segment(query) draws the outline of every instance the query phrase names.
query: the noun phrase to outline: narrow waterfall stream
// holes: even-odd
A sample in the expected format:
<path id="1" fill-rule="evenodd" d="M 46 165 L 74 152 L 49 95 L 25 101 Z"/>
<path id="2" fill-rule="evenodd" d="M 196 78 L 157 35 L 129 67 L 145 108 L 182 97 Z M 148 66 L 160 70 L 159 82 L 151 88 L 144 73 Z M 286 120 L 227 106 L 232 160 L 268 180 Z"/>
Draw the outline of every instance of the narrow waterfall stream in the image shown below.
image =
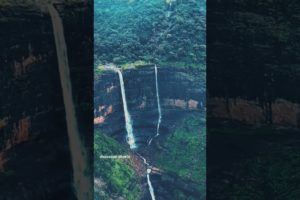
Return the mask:
<path id="1" fill-rule="evenodd" d="M 159 129 L 162 117 L 161 110 L 160 99 L 159 94 L 158 77 L 158 72 L 156 64 L 155 67 L 155 77 L 156 91 L 156 95 L 158 110 L 158 114 L 157 131 L 155 137 L 159 136 Z M 149 163 L 147 163 L 147 161 L 144 157 L 140 156 L 143 160 L 145 165 L 147 166 L 147 182 L 149 187 L 149 191 L 151 195 L 152 200 L 155 200 L 155 196 L 154 191 L 150 178 L 151 169 Z M 153 138 L 151 138 L 148 144 L 150 146 L 153 139 Z"/>
<path id="2" fill-rule="evenodd" d="M 159 136 L 159 130 L 161 122 L 162 117 L 161 110 L 160 99 L 159 94 L 158 77 L 158 72 L 156 64 L 155 66 L 155 79 L 156 91 L 156 95 L 158 110 L 158 120 L 157 124 L 156 135 L 150 139 L 148 145 L 151 145 L 153 138 Z M 151 167 L 145 158 L 140 155 L 139 155 L 142 159 L 147 167 L 147 182 L 149 187 L 149 191 L 151 195 L 152 200 L 155 200 L 155 196 L 153 187 L 150 179 Z"/>
<path id="3" fill-rule="evenodd" d="M 151 167 L 147 161 L 144 157 L 137 153 L 138 156 L 142 159 L 144 163 L 147 167 L 147 183 L 149 188 L 150 196 L 151 194 L 151 199 L 154 200 L 156 199 L 155 196 L 153 187 L 150 179 Z"/>
<path id="4" fill-rule="evenodd" d="M 152 184 L 150 178 L 151 169 L 149 168 L 147 168 L 147 182 L 149 187 L 149 191 L 151 195 L 152 200 L 153 200 L 157 199 L 155 197 L 154 190 L 152 186 Z"/>
<path id="5" fill-rule="evenodd" d="M 158 115 L 157 130 L 156 135 L 154 137 L 160 136 L 159 135 L 159 130 L 161 122 L 162 117 L 161 110 L 160 99 L 159 92 L 158 77 L 158 72 L 156 64 L 155 66 L 155 77 L 156 91 L 156 95 L 158 110 Z M 148 145 L 150 145 L 153 139 L 153 136 L 148 143 Z"/>
<path id="6" fill-rule="evenodd" d="M 74 184 L 75 194 L 78 200 L 85 199 L 92 199 L 92 195 L 90 194 L 91 186 L 91 182 L 88 176 L 85 175 L 87 170 L 88 170 L 86 153 L 82 144 L 81 141 L 77 123 L 74 104 L 72 94 L 72 88 L 70 76 L 70 71 L 68 61 L 68 57 L 66 44 L 64 34 L 63 24 L 58 12 L 52 4 L 48 4 L 48 8 L 52 23 L 57 55 L 59 71 L 60 79 L 63 95 L 63 100 L 65 109 L 67 126 L 68 136 L 71 155 L 73 170 L 73 178 Z"/>
<path id="7" fill-rule="evenodd" d="M 125 90 L 123 77 L 122 73 L 120 69 L 116 68 L 116 70 L 118 74 L 120 82 L 121 91 L 123 104 L 124 113 L 126 126 L 127 136 L 127 142 L 129 145 L 131 150 L 136 148 L 135 140 L 133 132 L 132 123 L 131 117 L 129 112 L 128 109 L 127 103 Z"/>
<path id="8" fill-rule="evenodd" d="M 160 99 L 159 92 L 158 77 L 158 70 L 156 64 L 155 66 L 155 72 L 156 88 L 156 96 L 157 100 L 158 112 L 159 116 L 158 117 L 157 129 L 157 133 L 156 136 L 160 135 L 159 134 L 159 130 L 161 122 L 162 117 L 161 110 Z"/>

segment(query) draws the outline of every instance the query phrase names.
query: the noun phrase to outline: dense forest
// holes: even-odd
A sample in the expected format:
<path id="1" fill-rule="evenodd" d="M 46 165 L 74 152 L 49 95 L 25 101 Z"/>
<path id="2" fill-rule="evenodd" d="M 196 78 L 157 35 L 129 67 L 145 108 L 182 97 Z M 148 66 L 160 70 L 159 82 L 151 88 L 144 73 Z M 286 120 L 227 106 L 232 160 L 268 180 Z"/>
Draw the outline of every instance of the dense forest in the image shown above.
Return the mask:
<path id="1" fill-rule="evenodd" d="M 94 56 L 96 65 L 111 62 L 118 64 L 132 63 L 138 61 L 161 63 L 171 63 L 183 66 L 193 64 L 199 66 L 205 62 L 206 53 L 205 52 L 206 47 L 205 42 L 206 39 L 205 34 L 206 25 L 205 20 L 205 1 L 191 0 L 170 1 L 158 0 L 142 0 L 119 1 L 114 0 L 110 1 L 95 1 L 95 20 L 94 24 L 95 30 L 95 47 Z"/>

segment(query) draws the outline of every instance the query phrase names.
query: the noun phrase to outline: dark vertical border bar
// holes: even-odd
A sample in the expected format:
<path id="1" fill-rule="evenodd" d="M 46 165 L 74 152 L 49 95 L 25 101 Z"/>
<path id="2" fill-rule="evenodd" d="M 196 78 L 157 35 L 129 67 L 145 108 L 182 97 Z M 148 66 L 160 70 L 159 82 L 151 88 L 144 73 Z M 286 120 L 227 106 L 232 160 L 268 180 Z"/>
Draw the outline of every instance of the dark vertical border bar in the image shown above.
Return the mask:
<path id="1" fill-rule="evenodd" d="M 300 197 L 299 176 L 299 168 L 293 167 L 300 164 L 299 111 L 300 98 L 298 93 L 300 82 L 299 73 L 300 69 L 299 44 L 300 5 L 299 1 L 292 1 L 276 0 L 272 1 L 256 0 L 237 1 L 215 0 L 208 0 L 207 5 L 207 47 L 208 125 L 207 161 L 208 177 L 208 199 L 216 200 L 235 199 L 296 199 Z"/>
<path id="2" fill-rule="evenodd" d="M 47 6 L 50 1 L 17 1 L 5 0 L 0 3 L 1 30 L 0 45 L 0 166 L 0 199 L 32 200 L 37 199 L 76 199 L 73 177 L 68 135 L 66 127 L 65 107 L 61 88 L 53 29 Z M 69 1 L 53 1 L 59 17 L 63 23 L 64 35 L 66 42 L 72 90 L 76 113 L 76 119 L 79 125 L 80 139 L 87 157 L 85 164 L 87 168 L 81 175 L 92 179 L 93 171 L 93 90 L 93 1 L 83 1 L 79 0 Z M 93 189 L 93 180 L 89 178 L 90 188 L 82 189 L 91 195 L 88 199 L 92 199 Z"/>

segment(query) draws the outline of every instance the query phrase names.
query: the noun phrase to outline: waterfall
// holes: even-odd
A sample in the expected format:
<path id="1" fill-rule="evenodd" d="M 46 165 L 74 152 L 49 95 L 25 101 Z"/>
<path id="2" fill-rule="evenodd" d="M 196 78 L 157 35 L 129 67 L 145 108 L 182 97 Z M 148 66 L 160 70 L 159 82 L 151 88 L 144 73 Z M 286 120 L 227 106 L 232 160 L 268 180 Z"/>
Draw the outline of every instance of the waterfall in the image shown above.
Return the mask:
<path id="1" fill-rule="evenodd" d="M 155 200 L 155 197 L 154 190 L 151 183 L 150 178 L 151 169 L 149 168 L 147 168 L 147 180 L 149 188 L 149 189 L 151 196 L 152 200 Z"/>
<path id="2" fill-rule="evenodd" d="M 88 170 L 86 157 L 86 153 L 81 142 L 80 136 L 77 123 L 75 111 L 74 104 L 72 96 L 72 87 L 71 83 L 66 44 L 64 36 L 63 24 L 58 12 L 54 7 L 55 6 L 49 4 L 48 8 L 52 23 L 57 55 L 59 71 L 60 79 L 63 95 L 63 100 L 65 109 L 68 135 L 70 149 L 73 169 L 73 178 L 74 184 L 75 194 L 78 200 L 85 199 L 92 199 L 90 192 L 92 187 L 91 186 L 91 182 L 88 176 L 85 175 L 87 170 Z"/>
<path id="3" fill-rule="evenodd" d="M 133 132 L 132 122 L 130 114 L 128 110 L 126 95 L 123 77 L 122 73 L 120 69 L 114 66 L 106 66 L 107 69 L 115 71 L 118 73 L 120 83 L 122 100 L 126 126 L 127 136 L 127 142 L 130 146 L 130 149 L 134 149 L 137 148 L 136 143 L 135 145 L 135 140 Z M 150 165 L 149 164 L 146 159 L 137 152 L 135 152 L 143 161 L 147 168 L 147 183 L 149 188 L 150 196 L 151 194 L 151 199 L 154 200 L 156 199 L 155 196 L 153 187 L 150 179 L 151 169 Z M 155 65 L 156 79 L 156 93 L 158 105 L 159 115 L 158 123 L 157 128 L 157 132 L 156 136 L 160 135 L 159 134 L 159 126 L 161 122 L 161 110 L 160 105 L 158 88 L 157 73 L 157 68 Z"/>
<path id="4" fill-rule="evenodd" d="M 166 15 L 168 19 L 169 16 L 170 18 L 172 6 L 172 0 L 170 0 L 165 2 L 169 3 L 168 4 L 168 8 L 167 15 Z"/>
<path id="5" fill-rule="evenodd" d="M 116 68 L 116 70 L 119 76 L 121 91 L 122 98 L 123 104 L 124 113 L 126 126 L 127 136 L 127 142 L 130 146 L 131 150 L 132 149 L 136 148 L 135 140 L 133 132 L 132 122 L 130 114 L 128 110 L 126 96 L 123 77 L 121 70 Z"/>
<path id="6" fill-rule="evenodd" d="M 159 93 L 158 78 L 157 66 L 155 64 L 155 73 L 156 89 L 156 96 L 157 100 L 158 112 L 158 119 L 157 128 L 157 132 L 156 136 L 160 135 L 159 134 L 159 130 L 162 117 L 161 111 L 160 98 Z"/>
<path id="7" fill-rule="evenodd" d="M 167 12 L 166 16 L 169 17 L 170 17 L 171 13 L 171 11 L 167 11 Z"/>
<path id="8" fill-rule="evenodd" d="M 158 77 L 158 72 L 156 64 L 155 66 L 155 77 L 156 91 L 156 95 L 158 110 L 158 116 L 157 129 L 155 137 L 159 136 L 159 130 L 161 122 L 162 117 L 161 110 L 160 99 L 159 92 Z M 148 145 L 150 145 L 153 139 L 152 137 L 148 143 Z"/>
<path id="9" fill-rule="evenodd" d="M 150 195 L 151 195 L 151 199 L 153 200 L 157 199 L 155 197 L 154 191 L 150 178 L 151 169 L 149 164 L 145 158 L 139 154 L 137 152 L 137 154 L 144 162 L 144 163 L 147 167 L 147 181 L 149 189 Z"/>

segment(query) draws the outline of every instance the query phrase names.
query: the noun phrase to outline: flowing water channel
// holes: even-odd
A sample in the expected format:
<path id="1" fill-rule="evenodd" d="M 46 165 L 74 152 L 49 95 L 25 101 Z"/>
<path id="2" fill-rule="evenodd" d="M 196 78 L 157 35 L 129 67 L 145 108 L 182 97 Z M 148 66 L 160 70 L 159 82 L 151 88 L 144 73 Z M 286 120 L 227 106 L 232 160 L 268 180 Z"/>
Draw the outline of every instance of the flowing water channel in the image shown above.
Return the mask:
<path id="1" fill-rule="evenodd" d="M 157 105 L 158 109 L 158 117 L 157 128 L 156 135 L 154 137 L 160 136 L 159 135 L 159 130 L 162 118 L 161 110 L 160 99 L 159 92 L 158 77 L 158 70 L 156 64 L 155 67 L 155 76 L 156 92 Z M 148 145 L 151 145 L 151 143 L 153 139 L 153 137 L 149 140 Z"/>

